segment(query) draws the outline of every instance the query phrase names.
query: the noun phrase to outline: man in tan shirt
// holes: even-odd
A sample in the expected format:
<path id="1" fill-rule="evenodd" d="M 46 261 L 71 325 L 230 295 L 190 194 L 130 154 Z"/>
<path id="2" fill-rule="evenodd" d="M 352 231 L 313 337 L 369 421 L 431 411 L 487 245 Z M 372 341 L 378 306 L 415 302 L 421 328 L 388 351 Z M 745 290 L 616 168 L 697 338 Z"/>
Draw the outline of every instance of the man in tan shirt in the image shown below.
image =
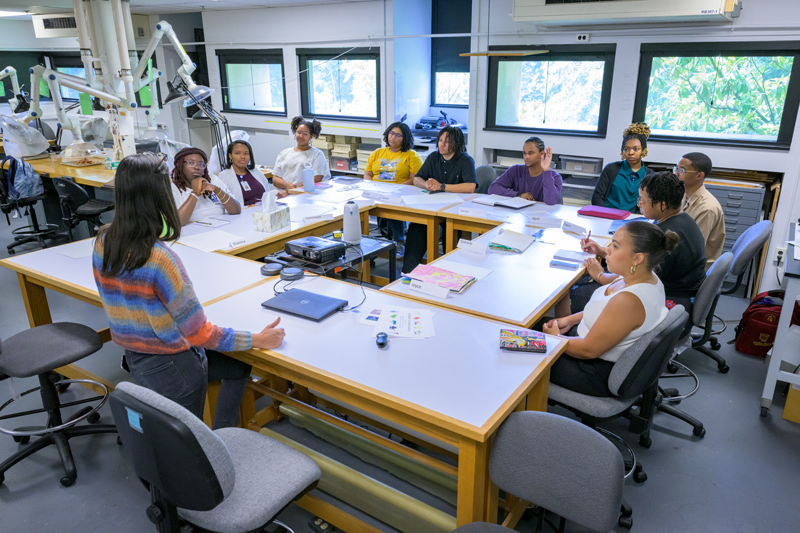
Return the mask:
<path id="1" fill-rule="evenodd" d="M 683 210 L 693 218 L 698 226 L 706 242 L 705 251 L 707 259 L 707 269 L 722 254 L 725 238 L 725 232 L 724 213 L 719 202 L 704 186 L 704 180 L 712 170 L 712 163 L 709 157 L 702 153 L 695 152 L 685 154 L 673 171 L 684 184 L 685 188 L 685 194 L 683 204 Z"/>

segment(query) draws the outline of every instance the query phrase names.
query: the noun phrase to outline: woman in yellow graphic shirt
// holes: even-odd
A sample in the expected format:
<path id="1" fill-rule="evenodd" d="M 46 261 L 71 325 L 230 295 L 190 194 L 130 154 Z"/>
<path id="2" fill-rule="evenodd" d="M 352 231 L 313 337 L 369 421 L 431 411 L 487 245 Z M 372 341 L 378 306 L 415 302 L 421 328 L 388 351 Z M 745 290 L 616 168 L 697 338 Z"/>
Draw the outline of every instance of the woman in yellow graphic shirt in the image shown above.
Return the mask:
<path id="1" fill-rule="evenodd" d="M 422 165 L 422 160 L 413 150 L 413 136 L 408 126 L 401 122 L 395 122 L 386 129 L 383 136 L 386 146 L 376 150 L 370 155 L 364 175 L 364 179 L 397 184 L 412 185 L 416 173 Z M 396 241 L 398 247 L 397 256 L 403 256 L 403 246 L 404 222 L 397 220 L 388 220 L 388 228 L 392 239 Z"/>

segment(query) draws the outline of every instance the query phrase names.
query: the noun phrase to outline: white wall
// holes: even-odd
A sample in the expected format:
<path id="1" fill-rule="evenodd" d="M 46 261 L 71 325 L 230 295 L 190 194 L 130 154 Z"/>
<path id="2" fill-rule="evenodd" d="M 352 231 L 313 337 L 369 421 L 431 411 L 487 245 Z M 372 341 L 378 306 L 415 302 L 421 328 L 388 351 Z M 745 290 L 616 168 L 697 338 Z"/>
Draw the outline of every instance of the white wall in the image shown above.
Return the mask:
<path id="1" fill-rule="evenodd" d="M 387 49 L 392 48 L 391 55 L 394 75 L 395 97 L 394 112 L 387 122 L 398 120 L 407 113 L 406 123 L 412 127 L 423 115 L 429 115 L 431 74 L 430 64 L 431 38 L 399 38 L 387 43 Z M 394 36 L 409 35 L 425 35 L 431 33 L 431 15 L 432 9 L 431 0 L 406 0 L 394 3 L 393 16 L 391 31 Z"/>
<path id="2" fill-rule="evenodd" d="M 621 131 L 631 122 L 639 64 L 639 47 L 644 42 L 701 42 L 799 40 L 800 26 L 784 28 L 786 21 L 800 21 L 800 3 L 795 0 L 759 0 L 757 10 L 755 2 L 747 2 L 734 26 L 683 27 L 676 24 L 668 28 L 639 30 L 606 28 L 594 31 L 580 30 L 591 34 L 591 43 L 616 43 L 616 53 L 606 139 L 547 134 L 543 139 L 557 153 L 602 157 L 606 163 L 620 158 Z M 786 241 L 789 222 L 800 217 L 800 188 L 797 183 L 800 172 L 800 121 L 797 123 L 791 149 L 787 151 L 725 147 L 696 146 L 684 144 L 649 142 L 647 161 L 677 162 L 685 152 L 699 150 L 709 155 L 716 167 L 760 170 L 784 173 L 783 184 L 761 287 L 763 291 L 776 286 L 775 269 L 771 262 L 776 244 Z M 574 44 L 576 31 L 538 30 L 535 24 L 515 23 L 509 15 L 512 11 L 512 0 L 491 0 L 492 14 L 488 17 L 488 0 L 473 0 L 473 33 L 486 32 L 487 17 L 491 25 L 489 36 L 491 45 Z M 471 94 L 469 149 L 478 164 L 488 163 L 489 151 L 493 149 L 519 149 L 526 134 L 485 131 L 488 58 L 480 57 L 472 59 L 471 68 L 472 87 Z M 473 37 L 473 50 L 486 50 L 487 38 Z"/>

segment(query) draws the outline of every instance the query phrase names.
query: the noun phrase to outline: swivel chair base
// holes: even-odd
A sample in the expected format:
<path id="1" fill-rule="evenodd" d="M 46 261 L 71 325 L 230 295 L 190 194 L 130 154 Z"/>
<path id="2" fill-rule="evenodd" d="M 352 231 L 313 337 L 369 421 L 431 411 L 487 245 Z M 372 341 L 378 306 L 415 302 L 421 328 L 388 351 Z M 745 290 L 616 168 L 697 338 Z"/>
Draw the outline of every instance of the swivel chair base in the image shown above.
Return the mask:
<path id="1" fill-rule="evenodd" d="M 7 251 L 12 256 L 15 252 L 14 248 L 20 245 L 33 242 L 37 242 L 41 248 L 47 248 L 46 239 L 59 239 L 62 237 L 56 233 L 59 229 L 59 226 L 52 224 L 39 224 L 34 207 L 31 206 L 27 208 L 31 218 L 31 224 L 23 227 L 12 230 L 12 234 L 14 242 L 7 246 Z"/>

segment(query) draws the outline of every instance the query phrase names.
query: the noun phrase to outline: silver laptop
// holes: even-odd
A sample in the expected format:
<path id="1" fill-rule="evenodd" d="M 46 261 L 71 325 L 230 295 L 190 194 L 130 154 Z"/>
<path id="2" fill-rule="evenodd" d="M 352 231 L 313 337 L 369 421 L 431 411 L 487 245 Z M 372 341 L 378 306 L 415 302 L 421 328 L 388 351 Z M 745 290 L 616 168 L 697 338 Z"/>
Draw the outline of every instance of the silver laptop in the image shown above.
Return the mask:
<path id="1" fill-rule="evenodd" d="M 290 289 L 262 303 L 262 307 L 279 311 L 292 315 L 313 320 L 319 322 L 348 305 L 349 301 L 330 297 L 298 289 Z"/>

